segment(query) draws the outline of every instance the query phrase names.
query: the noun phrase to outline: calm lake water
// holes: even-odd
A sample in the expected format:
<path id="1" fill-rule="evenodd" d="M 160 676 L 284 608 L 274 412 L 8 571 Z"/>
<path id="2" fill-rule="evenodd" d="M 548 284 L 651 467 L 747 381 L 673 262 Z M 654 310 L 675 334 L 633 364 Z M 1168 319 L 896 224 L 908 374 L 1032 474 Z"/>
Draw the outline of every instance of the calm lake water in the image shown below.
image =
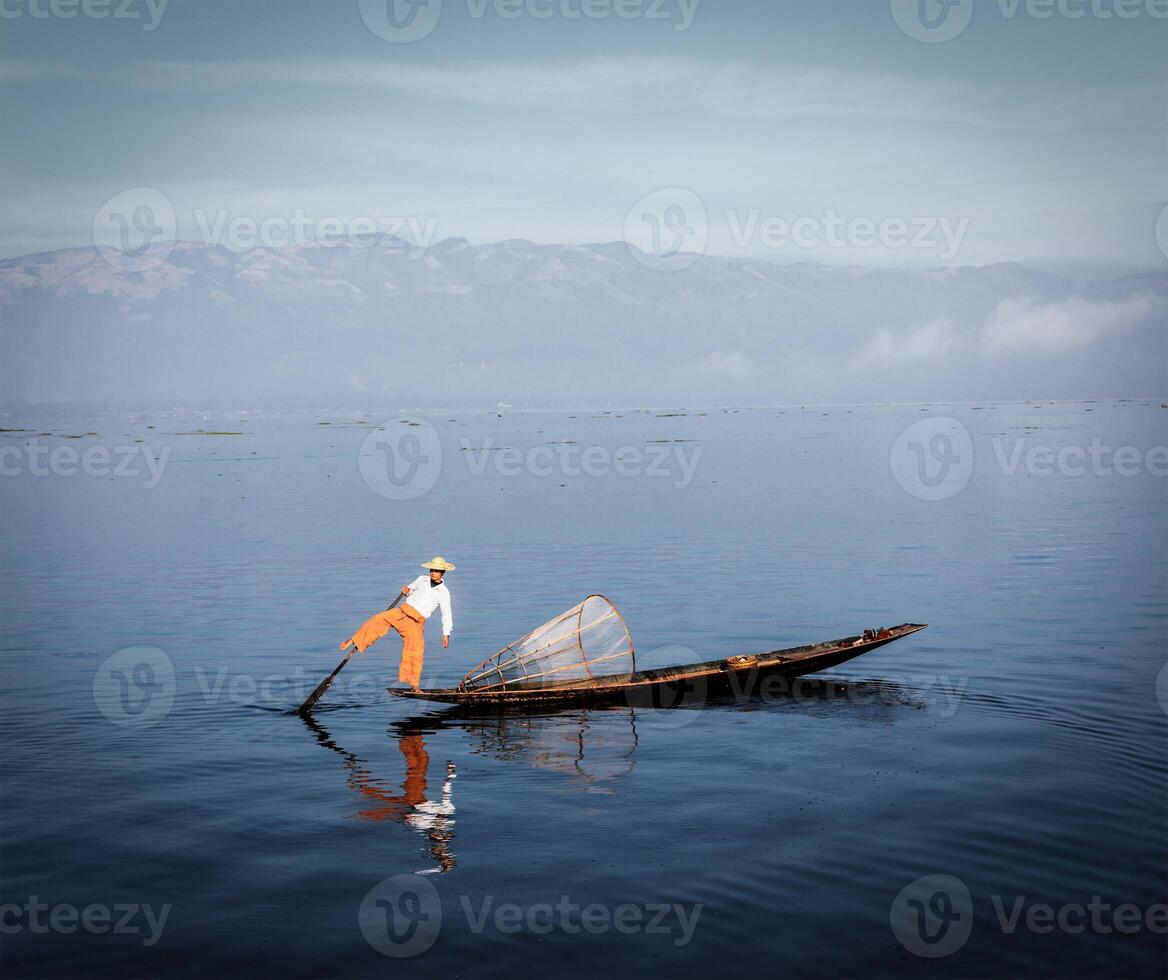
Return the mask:
<path id="1" fill-rule="evenodd" d="M 1168 877 L 1167 510 L 1168 414 L 1159 401 L 482 414 L 382 415 L 169 414 L 71 419 L 7 417 L 3 437 L 2 790 L 3 972 L 6 977 L 1081 976 L 1164 977 L 1168 962 L 1163 913 Z M 310 724 L 287 713 L 340 658 L 336 645 L 438 552 L 451 559 L 456 631 L 445 652 L 430 627 L 424 684 L 444 685 L 512 639 L 596 591 L 624 612 L 644 667 L 837 638 L 874 626 L 924 621 L 930 628 L 830 671 L 831 684 L 677 710 L 616 709 L 480 718 L 389 697 L 400 647 L 391 636 L 348 666 Z"/>

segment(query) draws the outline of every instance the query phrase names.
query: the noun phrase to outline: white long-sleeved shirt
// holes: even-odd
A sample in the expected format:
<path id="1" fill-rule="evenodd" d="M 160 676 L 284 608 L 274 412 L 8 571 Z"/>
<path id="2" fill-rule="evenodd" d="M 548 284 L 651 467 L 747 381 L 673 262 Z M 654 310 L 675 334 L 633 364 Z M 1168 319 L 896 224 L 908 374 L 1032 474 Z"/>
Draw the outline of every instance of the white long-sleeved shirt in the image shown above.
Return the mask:
<path id="1" fill-rule="evenodd" d="M 453 625 L 450 593 L 445 583 L 440 583 L 436 586 L 432 585 L 428 573 L 418 577 L 408 585 L 409 593 L 403 601 L 419 612 L 425 619 L 429 618 L 436 609 L 440 609 L 444 637 L 450 635 Z"/>

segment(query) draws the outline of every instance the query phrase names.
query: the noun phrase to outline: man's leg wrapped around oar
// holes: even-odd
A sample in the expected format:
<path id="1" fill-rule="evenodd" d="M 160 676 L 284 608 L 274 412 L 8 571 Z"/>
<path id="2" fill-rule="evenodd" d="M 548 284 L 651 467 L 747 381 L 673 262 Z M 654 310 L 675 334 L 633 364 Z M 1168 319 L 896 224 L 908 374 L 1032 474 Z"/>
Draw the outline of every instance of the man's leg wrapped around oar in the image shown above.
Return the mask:
<path id="1" fill-rule="evenodd" d="M 416 689 L 420 683 L 424 654 L 424 616 L 408 604 L 402 605 L 376 614 L 367 620 L 341 648 L 347 648 L 351 643 L 362 653 L 374 643 L 392 630 L 397 631 L 402 638 L 403 644 L 399 680 Z"/>

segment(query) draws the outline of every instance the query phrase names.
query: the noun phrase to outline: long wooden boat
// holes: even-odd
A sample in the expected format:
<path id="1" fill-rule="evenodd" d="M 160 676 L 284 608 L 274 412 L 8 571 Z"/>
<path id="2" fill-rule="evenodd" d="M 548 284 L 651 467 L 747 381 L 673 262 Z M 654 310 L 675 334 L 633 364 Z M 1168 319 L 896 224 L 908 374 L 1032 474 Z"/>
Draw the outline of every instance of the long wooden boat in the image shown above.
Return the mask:
<path id="1" fill-rule="evenodd" d="M 641 707 L 671 707 L 692 704 L 728 694 L 749 695 L 768 688 L 774 690 L 782 681 L 835 666 L 925 628 L 927 624 L 907 623 L 825 642 L 698 663 L 571 680 L 515 682 L 482 691 L 464 686 L 414 691 L 389 687 L 389 693 L 398 697 L 471 706 L 542 705 L 568 703 L 623 703 Z"/>

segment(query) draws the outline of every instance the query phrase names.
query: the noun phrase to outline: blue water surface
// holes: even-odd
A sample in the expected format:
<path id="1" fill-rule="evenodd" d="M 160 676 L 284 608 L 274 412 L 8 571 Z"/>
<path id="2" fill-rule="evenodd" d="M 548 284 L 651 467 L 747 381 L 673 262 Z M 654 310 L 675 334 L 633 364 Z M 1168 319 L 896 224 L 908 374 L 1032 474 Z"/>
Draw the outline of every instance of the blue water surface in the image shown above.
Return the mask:
<path id="1" fill-rule="evenodd" d="M 83 418 L 7 417 L 4 465 L 0 695 L 5 977 L 1165 976 L 1168 940 L 1153 921 L 1168 882 L 1167 481 L 1154 450 L 1168 443 L 1168 411 L 1155 401 L 516 413 L 164 413 Z M 644 667 L 845 637 L 868 627 L 918 621 L 930 628 L 828 672 L 832 683 L 673 710 L 615 708 L 482 717 L 390 697 L 400 647 L 391 636 L 348 665 L 310 723 L 288 713 L 341 658 L 336 645 L 438 552 L 451 560 L 456 626 L 447 651 L 429 623 L 424 685 L 452 684 L 475 662 L 594 591 L 610 596 L 626 617 Z M 1137 929 L 1030 926 L 1025 909 L 1092 902 L 1137 907 Z M 137 907 L 119 931 L 27 909 Z M 77 463 L 63 448 L 106 447 L 125 472 Z M 1091 466 L 1092 447 L 1133 447 L 1138 462 Z"/>

